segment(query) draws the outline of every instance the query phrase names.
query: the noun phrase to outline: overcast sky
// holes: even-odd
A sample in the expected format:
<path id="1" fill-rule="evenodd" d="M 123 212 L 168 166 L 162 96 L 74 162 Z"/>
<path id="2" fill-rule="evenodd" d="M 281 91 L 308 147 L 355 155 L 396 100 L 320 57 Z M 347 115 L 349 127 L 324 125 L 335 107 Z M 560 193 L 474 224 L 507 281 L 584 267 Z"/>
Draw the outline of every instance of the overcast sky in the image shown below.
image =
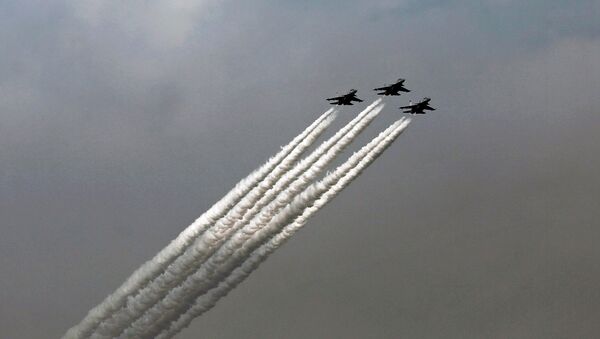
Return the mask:
<path id="1" fill-rule="evenodd" d="M 385 100 L 387 108 L 351 148 L 356 149 L 402 114 L 396 107 L 428 95 L 437 111 L 416 118 L 406 132 L 378 161 L 230 295 L 180 335 L 184 338 L 600 338 L 600 92 L 600 1 L 495 0 L 481 1 L 245 1 L 187 0 L 32 1 L 0 0 L 0 338 L 46 338 L 59 337 L 236 183 L 327 109 L 325 98 L 354 87 L 366 104 L 376 98 L 371 89 L 403 77 L 412 93 Z M 365 104 L 343 109 L 332 128 L 338 128 L 363 108 Z"/>

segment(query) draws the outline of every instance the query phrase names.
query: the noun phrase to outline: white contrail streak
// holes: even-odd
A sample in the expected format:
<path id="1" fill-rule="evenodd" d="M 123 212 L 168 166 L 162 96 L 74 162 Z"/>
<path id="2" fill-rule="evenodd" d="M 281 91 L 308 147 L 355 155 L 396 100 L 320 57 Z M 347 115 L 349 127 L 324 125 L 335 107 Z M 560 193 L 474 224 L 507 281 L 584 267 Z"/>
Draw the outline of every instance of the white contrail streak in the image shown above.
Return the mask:
<path id="1" fill-rule="evenodd" d="M 225 215 L 245 196 L 271 173 L 283 162 L 287 160 L 290 164 L 294 162 L 308 146 L 306 140 L 309 139 L 313 141 L 330 125 L 336 113 L 334 109 L 330 109 L 324 113 L 302 132 L 263 165 L 243 179 L 220 200 L 181 233 L 153 258 L 145 263 L 132 274 L 115 292 L 110 295 L 101 303 L 88 312 L 87 316 L 77 325 L 68 330 L 63 339 L 88 337 L 100 323 L 117 310 L 125 305 L 128 297 L 133 294 L 162 272 L 177 258 L 181 255 L 190 244 L 210 226 Z"/>
<path id="2" fill-rule="evenodd" d="M 96 329 L 96 333 L 101 337 L 106 336 L 111 337 L 118 336 L 120 332 L 141 315 L 165 294 L 172 287 L 167 284 L 177 278 L 193 265 L 195 258 L 189 253 L 194 253 L 195 246 L 190 246 L 178 257 L 159 275 L 147 285 L 128 298 L 124 306 L 113 313 L 110 318 L 105 319 Z M 197 238 L 204 239 L 212 239 L 220 234 L 214 230 L 221 228 L 227 230 L 237 220 L 241 218 L 244 214 L 264 193 L 268 189 L 295 164 L 300 155 L 308 148 L 329 125 L 335 116 L 333 113 L 314 128 L 259 184 L 254 186 L 243 198 L 220 219 Z M 209 243 L 206 250 L 210 250 L 213 245 Z"/>
<path id="3" fill-rule="evenodd" d="M 248 233 L 253 237 L 239 235 L 248 231 L 247 226 L 232 238 L 240 241 L 236 244 L 230 241 L 231 248 L 237 248 L 237 250 L 222 251 L 227 245 L 223 246 L 217 253 L 207 261 L 207 265 L 191 276 L 185 284 L 169 293 L 169 298 L 164 300 L 165 307 L 161 310 L 159 318 L 155 318 L 152 322 L 140 323 L 135 329 L 131 328 L 126 334 L 127 337 L 133 336 L 152 337 L 168 327 L 170 321 L 186 310 L 191 305 L 198 295 L 205 293 L 221 281 L 225 280 L 228 274 L 241 264 L 251 255 L 252 251 L 266 241 L 284 225 L 289 223 L 302 213 L 304 209 L 316 203 L 321 195 L 329 191 L 327 201 L 344 187 L 382 152 L 409 123 L 400 121 L 391 126 L 321 181 L 311 186 L 293 200 L 286 208 L 267 224 L 259 229 L 252 230 Z M 344 179 L 348 173 L 355 173 L 350 177 Z M 215 303 L 210 301 L 202 303 L 206 305 Z M 181 294 L 177 297 L 177 289 Z M 312 212 L 321 207 L 324 202 Z"/>
<path id="4" fill-rule="evenodd" d="M 189 325 L 193 319 L 199 316 L 214 306 L 218 300 L 225 296 L 248 276 L 273 252 L 287 241 L 296 232 L 304 226 L 309 218 L 332 199 L 363 171 L 403 130 L 407 126 L 410 121 L 408 120 L 398 126 L 397 124 L 394 131 L 387 136 L 385 140 L 374 149 L 356 166 L 317 199 L 313 205 L 305 208 L 300 216 L 299 216 L 291 223 L 286 226 L 276 235 L 253 252 L 248 259 L 223 281 L 217 287 L 212 289 L 206 294 L 197 299 L 194 305 L 185 313 L 172 323 L 168 329 L 156 336 L 157 339 L 164 339 L 171 338 Z"/>
<path id="5" fill-rule="evenodd" d="M 316 149 L 311 155 L 304 159 L 266 192 L 262 191 L 255 195 L 255 199 L 248 199 L 248 207 L 255 205 L 244 213 L 236 213 L 232 217 L 223 219 L 210 229 L 183 255 L 174 262 L 165 272 L 127 303 L 127 307 L 108 322 L 98 332 L 103 334 L 118 335 L 132 323 L 136 326 L 145 328 L 151 324 L 154 318 L 159 318 L 163 306 L 152 307 L 189 276 L 233 234 L 243 226 L 267 204 L 275 198 L 289 184 L 290 186 L 285 192 L 284 201 L 289 202 L 295 194 L 300 192 L 317 176 L 321 169 L 336 157 L 382 110 L 381 100 L 377 100 L 328 140 Z M 138 322 L 132 322 L 143 314 L 144 316 Z M 132 328 L 124 335 L 129 338 Z M 279 208 L 283 207 L 286 203 L 280 201 Z M 144 314 L 144 309 L 149 309 L 148 314 Z M 302 173 L 301 179 L 296 179 Z M 296 180 L 291 185 L 292 178 Z"/>

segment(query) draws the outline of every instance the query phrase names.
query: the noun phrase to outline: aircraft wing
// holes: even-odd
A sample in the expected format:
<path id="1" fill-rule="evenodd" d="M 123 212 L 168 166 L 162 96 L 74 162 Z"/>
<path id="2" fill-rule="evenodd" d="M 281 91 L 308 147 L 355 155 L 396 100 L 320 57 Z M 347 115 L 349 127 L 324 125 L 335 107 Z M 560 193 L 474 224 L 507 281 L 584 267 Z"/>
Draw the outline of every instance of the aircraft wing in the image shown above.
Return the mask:
<path id="1" fill-rule="evenodd" d="M 413 109 L 411 108 L 416 107 L 416 105 L 410 105 L 408 106 L 401 106 L 400 109 Z"/>
<path id="2" fill-rule="evenodd" d="M 424 109 L 427 109 L 433 111 L 436 109 L 428 105 L 426 105 L 425 104 Z"/>
<path id="3" fill-rule="evenodd" d="M 356 97 L 352 97 L 351 100 L 351 101 L 362 102 L 364 101 Z"/>
<path id="4" fill-rule="evenodd" d="M 411 91 L 403 87 L 401 87 L 400 86 L 399 91 L 405 92 L 409 92 Z"/>
<path id="5" fill-rule="evenodd" d="M 384 90 L 384 91 L 389 89 L 392 87 L 390 86 L 384 86 L 386 87 L 377 88 L 373 89 L 376 91 L 380 91 Z"/>

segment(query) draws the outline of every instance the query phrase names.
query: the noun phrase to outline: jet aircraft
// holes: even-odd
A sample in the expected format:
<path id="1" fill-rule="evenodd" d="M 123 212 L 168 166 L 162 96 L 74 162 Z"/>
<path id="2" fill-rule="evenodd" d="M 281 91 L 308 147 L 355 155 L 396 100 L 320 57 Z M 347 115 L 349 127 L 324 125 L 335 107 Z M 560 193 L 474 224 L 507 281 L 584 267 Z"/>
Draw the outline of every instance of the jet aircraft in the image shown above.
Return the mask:
<path id="1" fill-rule="evenodd" d="M 403 113 L 418 114 L 425 114 L 426 109 L 427 110 L 433 111 L 436 109 L 429 105 L 429 103 L 431 99 L 427 97 L 426 97 L 421 101 L 420 102 L 413 104 L 411 100 L 409 104 L 410 105 L 401 107 L 399 108 L 403 110 Z"/>
<path id="2" fill-rule="evenodd" d="M 398 96 L 400 95 L 399 91 L 406 92 L 411 92 L 402 85 L 405 81 L 405 79 L 398 79 L 396 83 L 390 85 L 386 85 L 382 87 L 373 89 L 376 91 L 383 91 L 379 93 L 376 93 L 379 95 L 390 96 Z"/>
<path id="3" fill-rule="evenodd" d="M 352 101 L 358 102 L 362 102 L 363 100 L 357 98 L 356 96 L 357 90 L 353 89 L 351 89 L 348 93 L 338 97 L 337 97 L 328 98 L 325 100 L 330 101 L 330 104 L 337 105 L 353 105 Z"/>

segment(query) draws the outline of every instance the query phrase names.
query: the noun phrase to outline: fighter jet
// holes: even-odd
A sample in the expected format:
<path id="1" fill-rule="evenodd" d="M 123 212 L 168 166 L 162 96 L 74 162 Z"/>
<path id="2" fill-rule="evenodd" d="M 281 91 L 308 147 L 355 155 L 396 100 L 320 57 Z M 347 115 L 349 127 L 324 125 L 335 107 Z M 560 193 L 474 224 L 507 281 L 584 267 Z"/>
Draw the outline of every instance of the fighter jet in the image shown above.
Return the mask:
<path id="1" fill-rule="evenodd" d="M 411 100 L 408 106 L 403 106 L 399 108 L 403 110 L 403 113 L 418 114 L 425 114 L 424 110 L 429 110 L 433 111 L 436 109 L 429 105 L 429 103 L 431 99 L 427 97 L 426 97 L 421 101 L 420 102 L 413 104 Z"/>
<path id="2" fill-rule="evenodd" d="M 325 100 L 330 101 L 330 104 L 337 105 L 353 105 L 352 101 L 360 102 L 364 101 L 356 97 L 357 90 L 353 89 L 351 89 L 348 93 L 338 97 L 328 98 Z"/>
<path id="3" fill-rule="evenodd" d="M 405 92 L 409 92 L 411 91 L 402 86 L 405 81 L 405 79 L 398 79 L 396 83 L 390 85 L 386 85 L 383 87 L 373 89 L 376 91 L 383 91 L 379 93 L 376 93 L 379 95 L 390 96 L 396 96 L 400 95 L 399 91 Z"/>

